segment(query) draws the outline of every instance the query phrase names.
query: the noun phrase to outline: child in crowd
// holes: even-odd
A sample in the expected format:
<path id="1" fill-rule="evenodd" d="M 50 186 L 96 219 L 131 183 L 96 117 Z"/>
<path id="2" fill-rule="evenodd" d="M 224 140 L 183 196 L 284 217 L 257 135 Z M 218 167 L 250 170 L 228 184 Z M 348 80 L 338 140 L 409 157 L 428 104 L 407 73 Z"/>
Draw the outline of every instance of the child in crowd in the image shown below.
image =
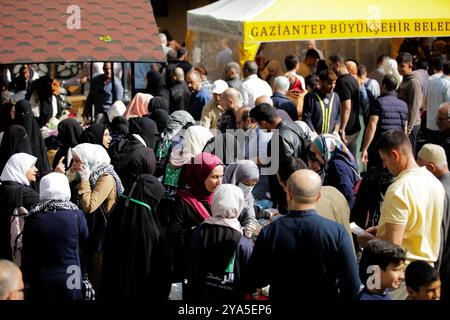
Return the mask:
<path id="1" fill-rule="evenodd" d="M 410 263 L 406 269 L 405 274 L 405 280 L 409 296 L 408 296 L 407 300 L 440 300 L 441 283 L 438 271 L 426 262 L 424 261 L 415 261 Z"/>
<path id="2" fill-rule="evenodd" d="M 370 240 L 362 254 L 359 271 L 361 280 L 364 287 L 358 296 L 359 300 L 391 300 L 389 293 L 389 289 L 395 289 L 399 288 L 401 283 L 404 279 L 404 269 L 406 256 L 406 252 L 400 247 L 388 241 L 378 239 Z"/>

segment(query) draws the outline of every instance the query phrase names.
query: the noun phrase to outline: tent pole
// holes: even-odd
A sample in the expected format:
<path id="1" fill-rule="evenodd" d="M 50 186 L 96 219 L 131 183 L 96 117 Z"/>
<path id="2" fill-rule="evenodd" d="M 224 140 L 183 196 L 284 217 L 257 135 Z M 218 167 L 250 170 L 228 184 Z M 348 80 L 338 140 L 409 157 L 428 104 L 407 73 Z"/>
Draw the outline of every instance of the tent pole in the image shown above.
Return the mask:
<path id="1" fill-rule="evenodd" d="M 132 100 L 135 94 L 135 63 L 133 62 L 130 63 L 131 79 L 130 78 L 131 86 L 131 95 L 130 100 Z"/>

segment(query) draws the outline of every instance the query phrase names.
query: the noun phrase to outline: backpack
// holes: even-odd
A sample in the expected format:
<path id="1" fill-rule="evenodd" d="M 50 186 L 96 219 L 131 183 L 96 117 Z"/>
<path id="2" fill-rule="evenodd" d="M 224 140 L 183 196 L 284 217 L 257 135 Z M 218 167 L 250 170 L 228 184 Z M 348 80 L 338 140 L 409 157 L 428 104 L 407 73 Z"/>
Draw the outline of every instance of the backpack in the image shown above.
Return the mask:
<path id="1" fill-rule="evenodd" d="M 25 222 L 25 217 L 28 217 L 28 212 L 24 207 L 15 208 L 11 216 L 10 229 L 10 235 L 12 254 L 13 260 L 16 265 L 21 266 L 22 251 L 23 245 L 23 230 Z"/>

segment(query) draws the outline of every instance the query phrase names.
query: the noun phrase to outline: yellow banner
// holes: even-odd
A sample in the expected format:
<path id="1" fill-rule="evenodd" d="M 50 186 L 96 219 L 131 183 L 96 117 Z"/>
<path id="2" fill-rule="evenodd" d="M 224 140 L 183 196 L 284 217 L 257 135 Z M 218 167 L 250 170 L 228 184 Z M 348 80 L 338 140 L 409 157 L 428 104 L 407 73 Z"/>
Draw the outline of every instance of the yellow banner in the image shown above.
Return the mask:
<path id="1" fill-rule="evenodd" d="M 400 37 L 443 36 L 450 36 L 450 19 L 442 19 L 387 20 L 375 21 L 360 21 L 356 20 L 352 21 L 295 21 L 273 22 L 244 22 L 244 42 L 255 42 L 288 41 L 310 39 L 342 39 L 391 37 L 396 38 Z"/>

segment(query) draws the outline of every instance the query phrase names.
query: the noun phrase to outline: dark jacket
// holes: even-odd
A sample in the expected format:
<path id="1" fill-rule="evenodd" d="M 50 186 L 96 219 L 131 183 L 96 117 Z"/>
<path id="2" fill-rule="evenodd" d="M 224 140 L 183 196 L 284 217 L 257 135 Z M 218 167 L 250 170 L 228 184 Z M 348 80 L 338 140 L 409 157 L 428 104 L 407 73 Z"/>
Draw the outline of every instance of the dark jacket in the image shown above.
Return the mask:
<path id="1" fill-rule="evenodd" d="M 278 140 L 279 144 L 278 153 L 279 155 L 278 160 L 280 164 L 289 157 L 298 157 L 303 158 L 306 162 L 306 155 L 307 139 L 305 135 L 295 126 L 289 126 L 284 120 L 280 122 L 277 128 L 278 132 L 274 132 L 271 140 L 268 145 L 268 153 L 269 157 L 272 156 L 272 147 L 273 141 Z"/>
<path id="2" fill-rule="evenodd" d="M 28 212 L 31 207 L 39 201 L 39 194 L 31 188 L 15 182 L 5 181 L 7 182 L 0 182 L 0 204 L 1 202 L 0 211 L 0 259 L 12 260 L 12 256 L 10 226 L 11 216 L 16 208 L 24 207 Z"/>
<path id="3" fill-rule="evenodd" d="M 278 109 L 281 109 L 287 112 L 293 121 L 299 120 L 298 119 L 297 109 L 294 103 L 289 100 L 286 96 L 281 93 L 277 92 L 275 92 L 271 98 L 273 102 L 273 106 Z"/>
<path id="4" fill-rule="evenodd" d="M 369 167 L 372 167 L 376 165 L 380 165 L 382 162 L 377 149 L 378 140 L 384 132 L 391 130 L 403 131 L 407 120 L 408 120 L 408 107 L 406 103 L 398 98 L 395 91 L 391 91 L 379 97 L 370 104 L 369 113 L 370 116 L 378 116 L 379 118 L 373 140 L 368 149 L 369 157 Z"/>
<path id="5" fill-rule="evenodd" d="M 177 197 L 175 202 L 171 202 L 172 205 L 166 213 L 168 216 L 169 224 L 167 230 L 167 241 L 172 250 L 172 255 L 174 274 L 175 280 L 180 280 L 185 278 L 187 266 L 187 257 L 189 249 L 193 228 L 199 226 L 203 221 L 199 214 L 183 200 Z M 211 211 L 207 203 L 204 203 L 205 208 L 211 213 Z"/>
<path id="6" fill-rule="evenodd" d="M 170 97 L 170 110 L 169 114 L 173 113 L 174 111 L 183 110 L 187 110 L 191 93 L 190 93 L 188 88 L 185 82 L 183 81 L 178 81 L 169 89 Z"/>
<path id="7" fill-rule="evenodd" d="M 356 195 L 354 191 L 354 187 L 358 181 L 359 177 L 355 171 L 344 161 L 339 159 L 334 159 L 329 162 L 326 171 L 326 175 L 324 185 L 329 185 L 334 187 L 338 189 L 345 197 L 349 204 L 350 210 L 354 206 Z"/>
<path id="8" fill-rule="evenodd" d="M 318 215 L 315 210 L 306 210 L 302 211 L 291 211 L 271 224 L 263 228 L 256 241 L 243 282 L 249 291 L 270 285 L 270 300 L 332 299 L 355 299 L 358 293 L 360 284 L 356 260 L 352 247 L 351 239 L 343 226 Z"/>
<path id="9" fill-rule="evenodd" d="M 375 137 L 379 137 L 383 133 L 390 130 L 394 130 L 403 131 L 406 122 L 408 118 L 408 107 L 406 103 L 402 100 L 397 97 L 395 90 L 382 95 L 372 102 L 370 108 L 370 115 L 374 115 L 379 116 L 379 120 L 376 127 Z"/>
<path id="10" fill-rule="evenodd" d="M 123 185 L 126 191 L 130 189 L 132 184 L 140 174 L 154 174 L 156 169 L 156 161 L 153 149 L 144 146 L 141 142 L 134 140 L 129 140 L 123 139 L 112 146 L 108 151 L 111 158 L 111 163 L 114 167 L 114 169 L 120 178 Z"/>
<path id="11" fill-rule="evenodd" d="M 215 239 L 220 232 L 228 232 L 232 229 L 226 227 L 203 224 L 193 230 L 189 254 L 188 286 L 189 288 L 187 298 L 195 300 L 212 300 L 216 301 L 227 300 L 238 300 L 243 297 L 242 288 L 240 282 L 242 275 L 246 270 L 253 248 L 253 244 L 251 240 L 241 235 L 238 238 L 237 244 L 234 251 L 230 250 L 230 240 L 226 239 Z M 214 249 L 219 256 L 225 256 L 223 261 L 229 262 L 226 266 L 234 265 L 227 271 L 225 266 L 221 273 L 214 270 L 216 261 L 212 261 L 211 257 L 207 255 L 208 250 L 204 247 L 209 244 Z M 210 230 L 214 228 L 223 230 L 215 233 L 215 237 L 209 237 L 205 244 L 205 230 Z M 216 244 L 212 244 L 215 240 Z"/>
<path id="12" fill-rule="evenodd" d="M 70 289 L 67 284 L 81 281 L 81 274 L 80 251 L 79 242 L 87 238 L 88 230 L 85 217 L 81 210 L 63 210 L 52 212 L 41 212 L 32 214 L 26 218 L 23 234 L 22 269 L 25 282 L 29 284 L 30 299 L 73 300 L 82 300 L 81 289 L 74 288 Z M 73 269 L 78 266 L 78 270 Z M 77 274 L 80 278 L 76 279 Z"/>

